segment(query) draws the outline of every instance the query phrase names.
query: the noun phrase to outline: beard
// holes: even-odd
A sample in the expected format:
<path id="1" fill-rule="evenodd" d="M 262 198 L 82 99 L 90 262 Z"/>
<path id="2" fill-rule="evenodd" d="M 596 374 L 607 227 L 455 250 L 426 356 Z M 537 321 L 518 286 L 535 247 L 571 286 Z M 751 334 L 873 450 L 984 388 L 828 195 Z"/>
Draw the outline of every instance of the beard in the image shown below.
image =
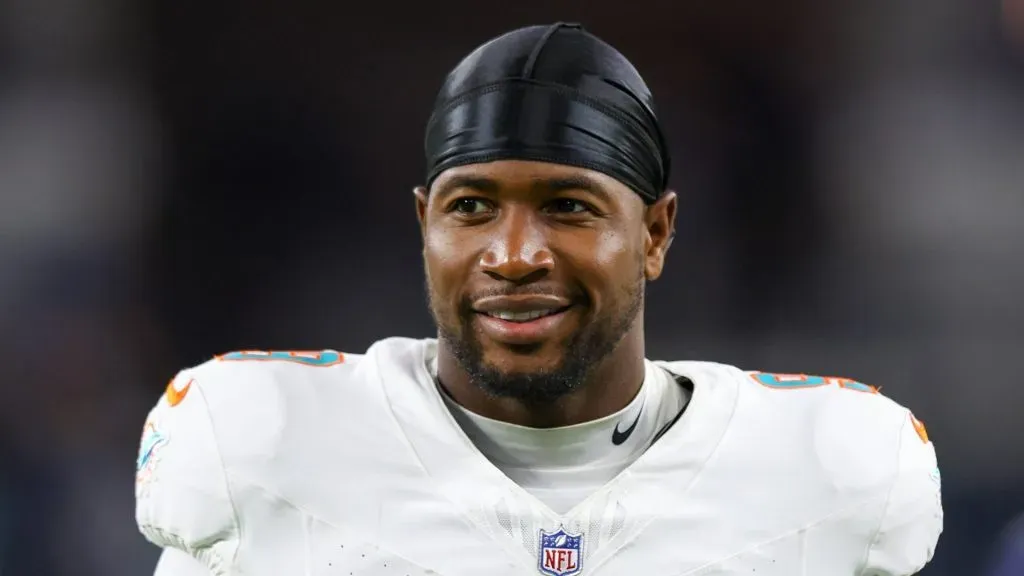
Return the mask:
<path id="1" fill-rule="evenodd" d="M 644 276 L 642 271 L 627 287 L 628 296 L 622 305 L 600 317 L 593 318 L 585 324 L 568 340 L 556 365 L 543 370 L 527 371 L 507 370 L 486 361 L 481 337 L 472 326 L 476 313 L 468 296 L 454 310 L 450 307 L 438 306 L 438 300 L 428 286 L 429 306 L 438 329 L 439 339 L 445 343 L 455 359 L 474 385 L 492 397 L 518 400 L 523 403 L 536 405 L 549 404 L 579 389 L 592 371 L 612 352 L 630 329 L 643 308 L 644 294 Z M 541 345 L 508 346 L 514 354 L 528 355 L 539 349 Z M 454 321 L 444 322 L 445 307 Z"/>

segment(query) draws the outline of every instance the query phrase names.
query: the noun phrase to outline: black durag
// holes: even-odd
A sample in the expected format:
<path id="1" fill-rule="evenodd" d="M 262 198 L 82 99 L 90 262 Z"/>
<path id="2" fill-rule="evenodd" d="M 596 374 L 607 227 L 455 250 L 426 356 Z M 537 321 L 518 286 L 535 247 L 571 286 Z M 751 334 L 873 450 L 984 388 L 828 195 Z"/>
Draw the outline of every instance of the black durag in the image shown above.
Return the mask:
<path id="1" fill-rule="evenodd" d="M 658 199 L 666 189 L 669 172 L 669 153 L 656 116 L 650 91 L 632 64 L 617 50 L 576 24 L 559 23 L 549 26 L 533 26 L 512 31 L 487 42 L 468 55 L 448 75 L 440 91 L 426 129 L 425 148 L 428 187 L 441 172 L 457 166 L 509 159 L 548 162 L 594 170 L 612 177 L 632 189 L 648 204 Z"/>

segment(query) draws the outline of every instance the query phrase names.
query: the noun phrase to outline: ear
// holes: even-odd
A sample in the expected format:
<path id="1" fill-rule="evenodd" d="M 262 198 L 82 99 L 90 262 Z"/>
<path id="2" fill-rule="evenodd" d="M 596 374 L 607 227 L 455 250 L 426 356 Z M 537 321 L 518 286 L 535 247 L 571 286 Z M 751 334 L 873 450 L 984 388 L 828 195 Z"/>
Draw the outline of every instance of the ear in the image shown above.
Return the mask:
<path id="1" fill-rule="evenodd" d="M 425 232 L 425 221 L 429 200 L 428 190 L 423 186 L 416 186 L 413 191 L 415 198 L 417 218 L 421 229 L 421 234 Z"/>
<path id="2" fill-rule="evenodd" d="M 662 273 L 667 252 L 672 243 L 675 233 L 675 225 L 677 206 L 677 196 L 674 191 L 668 190 L 655 202 L 645 208 L 645 224 L 647 235 L 644 269 L 646 280 L 651 281 L 656 280 Z"/>

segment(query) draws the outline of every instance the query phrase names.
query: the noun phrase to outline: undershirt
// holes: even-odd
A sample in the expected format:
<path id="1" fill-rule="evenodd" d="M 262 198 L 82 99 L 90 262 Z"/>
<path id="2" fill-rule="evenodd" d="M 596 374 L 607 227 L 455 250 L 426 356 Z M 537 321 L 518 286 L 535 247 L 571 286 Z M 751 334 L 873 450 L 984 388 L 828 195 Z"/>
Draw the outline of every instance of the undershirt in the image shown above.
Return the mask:
<path id="1" fill-rule="evenodd" d="M 645 359 L 645 378 L 640 390 L 630 403 L 620 411 L 599 419 L 569 426 L 553 428 L 533 428 L 491 419 L 472 412 L 457 403 L 441 390 L 441 395 L 453 416 L 468 437 L 483 455 L 509 478 L 556 513 L 565 514 L 623 471 L 647 450 L 665 428 L 671 425 L 685 408 L 690 399 L 691 389 L 682 385 L 670 372 Z M 431 358 L 428 366 L 436 380 L 436 358 Z"/>

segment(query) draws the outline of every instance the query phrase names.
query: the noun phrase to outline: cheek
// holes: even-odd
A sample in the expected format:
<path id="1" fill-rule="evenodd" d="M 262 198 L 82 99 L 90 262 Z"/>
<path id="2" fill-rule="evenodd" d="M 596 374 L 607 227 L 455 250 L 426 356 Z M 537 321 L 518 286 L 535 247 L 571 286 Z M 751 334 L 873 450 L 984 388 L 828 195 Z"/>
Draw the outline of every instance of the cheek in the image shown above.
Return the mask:
<path id="1" fill-rule="evenodd" d="M 424 252 L 425 256 L 429 262 L 435 262 L 443 266 L 444 264 L 453 260 L 457 257 L 459 252 L 457 243 L 453 235 L 442 231 L 433 230 L 427 232 L 424 237 Z"/>
<path id="2" fill-rule="evenodd" d="M 599 234 L 591 252 L 594 266 L 613 274 L 621 270 L 625 264 L 634 260 L 636 256 L 636 246 L 627 235 L 618 232 L 606 231 Z"/>
<path id="3" fill-rule="evenodd" d="M 423 252 L 427 278 L 432 292 L 439 296 L 447 295 L 453 288 L 457 288 L 463 280 L 468 267 L 468 263 L 466 246 L 460 244 L 449 234 L 435 232 L 425 235 Z"/>
<path id="4" fill-rule="evenodd" d="M 628 235 L 618 232 L 599 232 L 587 239 L 578 237 L 563 244 L 566 248 L 563 254 L 571 263 L 574 273 L 580 275 L 580 279 L 590 298 L 600 307 L 615 307 L 617 302 L 621 299 L 624 285 L 632 286 L 642 266 L 642 247 Z M 624 284 L 624 278 L 630 279 Z"/>

